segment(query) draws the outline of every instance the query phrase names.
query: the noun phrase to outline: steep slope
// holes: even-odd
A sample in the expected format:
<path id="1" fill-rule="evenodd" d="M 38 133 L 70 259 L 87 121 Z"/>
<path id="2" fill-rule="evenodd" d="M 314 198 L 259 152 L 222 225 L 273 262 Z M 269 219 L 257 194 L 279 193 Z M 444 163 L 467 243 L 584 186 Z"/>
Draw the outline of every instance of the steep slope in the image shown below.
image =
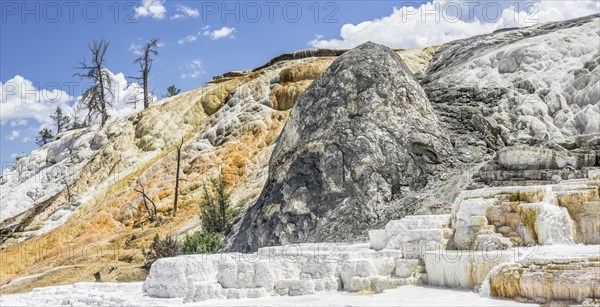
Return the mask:
<path id="1" fill-rule="evenodd" d="M 174 233 L 179 236 L 199 228 L 199 204 L 202 199 L 202 186 L 208 180 L 220 174 L 225 178 L 235 206 L 244 206 L 259 194 L 267 179 L 267 165 L 275 142 L 297 97 L 336 59 L 318 51 L 298 53 L 289 59 L 273 61 L 256 71 L 233 72 L 217 77 L 203 87 L 162 101 L 157 105 L 122 119 L 114 120 L 102 129 L 94 127 L 64 133 L 60 138 L 16 162 L 15 166 L 1 177 L 0 238 L 2 262 L 0 273 L 0 292 L 26 291 L 32 287 L 94 280 L 93 273 L 100 272 L 104 281 L 142 280 L 146 274 L 138 267 L 144 261 L 140 250 L 147 247 L 155 234 Z M 437 47 L 416 50 L 400 51 L 411 69 L 424 72 Z M 182 152 L 182 182 L 177 218 L 171 218 L 172 212 L 176 148 L 183 139 Z M 139 189 L 138 180 L 158 206 L 161 223 L 150 223 L 144 213 L 141 197 L 134 189 Z"/>
<path id="2" fill-rule="evenodd" d="M 157 106 L 111 123 L 101 130 L 96 127 L 64 133 L 58 140 L 19 160 L 11 171 L 5 172 L 0 181 L 0 238 L 2 262 L 0 273 L 1 292 L 24 291 L 36 286 L 93 280 L 92 273 L 100 271 L 104 280 L 142 280 L 144 275 L 138 268 L 142 260 L 140 249 L 147 247 L 155 234 L 182 234 L 199 228 L 198 216 L 203 182 L 220 174 L 224 175 L 235 204 L 241 207 L 255 203 L 269 177 L 268 162 L 291 108 L 312 82 L 344 51 L 300 51 L 277 58 L 253 71 L 227 73 L 201 88 L 164 100 Z M 383 227 L 386 220 L 397 219 L 409 214 L 450 213 L 451 204 L 463 189 L 489 186 L 554 184 L 566 179 L 584 178 L 591 167 L 600 166 L 600 141 L 598 130 L 598 74 L 600 46 L 599 17 L 595 15 L 576 20 L 508 30 L 449 43 L 443 46 L 397 52 L 423 87 L 438 121 L 436 129 L 446 132 L 453 146 L 451 152 L 441 155 L 457 158 L 451 163 L 433 164 L 433 168 L 448 166 L 445 171 L 433 176 L 417 176 L 392 199 L 386 193 L 376 194 L 375 201 L 391 200 L 381 207 L 398 208 L 375 216 L 373 228 Z M 183 179 L 178 217 L 172 219 L 175 149 L 183 139 Z M 150 223 L 143 213 L 141 197 L 134 191 L 140 181 L 158 205 L 161 223 Z M 288 222 L 289 226 L 310 234 L 312 226 Z M 349 231 L 343 240 L 360 239 L 367 235 Z M 431 159 L 430 148 L 419 148 L 420 159 Z M 262 234 L 249 234 L 267 242 L 278 238 Z M 230 233 L 232 239 L 245 230 L 238 225 Z M 307 114 L 322 115 L 316 110 L 308 109 Z M 271 225 L 282 229 L 284 223 Z M 387 118 L 375 118 L 375 124 Z"/>
<path id="3" fill-rule="evenodd" d="M 299 99 L 300 103 L 295 108 L 271 160 L 269 181 L 260 197 L 231 232 L 228 249 L 234 251 L 256 250 L 260 246 L 310 241 L 355 241 L 365 239 L 367 227 L 409 214 L 446 213 L 461 190 L 489 185 L 528 185 L 556 183 L 566 179 L 585 178 L 588 168 L 600 165 L 600 79 L 598 75 L 600 45 L 588 43 L 600 41 L 599 14 L 578 19 L 498 32 L 443 44 L 434 57 L 428 70 L 418 77 L 438 117 L 419 113 L 430 121 L 419 119 L 432 135 L 425 142 L 413 141 L 424 132 L 419 125 L 401 125 L 413 119 L 411 112 L 403 113 L 405 100 L 395 96 L 394 86 L 385 87 L 394 77 L 387 76 L 390 63 L 367 51 L 361 59 L 340 69 L 351 71 L 354 67 L 368 73 L 356 73 L 355 88 L 347 89 L 345 77 L 325 79 L 334 70 L 333 66 Z M 352 94 L 360 96 L 373 80 L 370 71 L 382 71 L 383 78 L 374 80 L 387 90 L 365 95 L 366 104 L 378 102 L 381 97 L 400 102 L 397 111 L 380 113 L 375 109 L 365 116 Z M 383 142 L 382 149 L 389 145 L 392 150 L 373 151 L 368 140 L 380 141 L 381 126 L 390 135 L 413 145 L 396 147 L 394 142 Z M 424 170 L 405 156 L 408 148 L 411 155 L 420 155 L 434 165 L 445 161 L 443 157 L 452 157 L 457 160 Z M 357 113 L 359 127 L 369 127 L 367 142 L 354 128 L 348 129 L 339 118 L 350 117 Z M 385 175 L 364 181 L 360 174 L 378 172 L 380 167 L 386 170 Z M 448 129 L 452 146 L 440 146 L 440 140 L 446 138 L 442 128 Z M 331 110 L 340 101 L 348 104 L 347 109 Z M 423 91 L 416 81 L 408 91 Z M 364 126 L 363 120 L 380 129 Z M 390 209 L 370 211 L 370 207 Z M 329 133 L 332 126 L 340 132 Z M 338 61 L 354 51 L 341 55 Z M 348 190 L 356 191 L 358 195 L 350 194 Z M 349 189 L 347 183 L 356 185 Z"/>
<path id="4" fill-rule="evenodd" d="M 402 59 L 389 48 L 372 43 L 365 43 L 339 57 L 309 88 L 299 99 L 293 109 L 271 157 L 268 182 L 258 201 L 250 207 L 239 226 L 240 230 L 231 244 L 231 249 L 254 250 L 262 246 L 306 242 L 357 240 L 371 226 L 386 220 L 389 216 L 402 214 L 402 208 L 387 205 L 394 199 L 402 197 L 403 189 L 418 190 L 427 186 L 428 178 L 447 167 L 451 145 L 443 130 L 439 128 L 437 119 L 423 91 Z"/>

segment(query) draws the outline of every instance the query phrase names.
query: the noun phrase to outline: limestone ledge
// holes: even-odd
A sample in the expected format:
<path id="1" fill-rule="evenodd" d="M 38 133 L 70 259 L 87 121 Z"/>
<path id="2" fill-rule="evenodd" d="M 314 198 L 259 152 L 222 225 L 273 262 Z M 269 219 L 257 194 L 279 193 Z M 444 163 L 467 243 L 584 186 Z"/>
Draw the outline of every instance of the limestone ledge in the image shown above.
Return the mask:
<path id="1" fill-rule="evenodd" d="M 291 296 L 306 295 L 326 291 L 373 292 L 377 293 L 404 285 L 426 285 L 442 287 L 469 289 L 480 292 L 484 296 L 504 297 L 524 302 L 547 303 L 551 302 L 592 303 L 599 298 L 598 289 L 600 261 L 600 245 L 553 245 L 474 250 L 447 250 L 448 234 L 456 236 L 449 224 L 451 215 L 419 215 L 391 221 L 383 229 L 370 231 L 370 242 L 363 244 L 318 243 L 265 247 L 252 254 L 230 253 L 207 255 L 193 255 L 159 259 L 152 267 L 143 289 L 150 297 L 169 298 L 184 298 L 184 302 L 194 302 L 217 299 L 257 298 L 267 296 Z M 481 225 L 486 219 L 479 217 L 474 219 L 476 225 Z"/>
<path id="2" fill-rule="evenodd" d="M 445 249 L 447 240 L 450 233 L 449 225 L 450 215 L 418 215 L 390 221 L 384 229 L 370 232 L 371 240 L 370 244 L 353 244 L 321 243 L 278 246 L 260 248 L 256 253 L 247 254 L 237 253 L 228 253 L 209 255 L 184 256 L 161 259 L 154 263 L 144 286 L 144 291 L 151 296 L 167 298 L 184 297 L 187 302 L 200 301 L 215 298 L 249 298 L 270 295 L 304 295 L 322 291 L 377 292 L 405 285 L 413 285 L 428 284 L 428 279 L 423 258 L 427 252 L 441 252 Z M 480 282 L 488 271 L 481 273 Z"/>
<path id="3" fill-rule="evenodd" d="M 470 249 L 481 250 L 507 249 L 514 246 L 521 246 L 581 243 L 588 244 L 600 244 L 600 180 L 593 180 L 597 170 L 589 170 L 590 179 L 565 180 L 557 184 L 540 186 L 487 188 L 462 192 L 453 205 L 451 222 L 454 234 L 449 245 L 451 249 L 466 250 Z"/>
<path id="4" fill-rule="evenodd" d="M 376 251 L 369 249 L 367 244 L 351 245 L 323 244 L 304 244 L 262 248 L 257 253 L 249 254 L 232 253 L 209 255 L 184 256 L 160 259 L 152 267 L 144 286 L 144 292 L 153 297 L 169 298 L 184 297 L 188 302 L 219 298 L 249 298 L 270 295 L 304 295 L 322 291 L 336 291 L 343 290 L 352 292 L 367 291 L 379 292 L 400 286 L 426 283 L 425 265 L 417 259 L 403 259 L 399 250 Z"/>
<path id="5" fill-rule="evenodd" d="M 537 259 L 516 263 L 510 263 L 498 266 L 490 273 L 483 292 L 491 296 L 509 298 L 522 302 L 544 304 L 548 303 L 561 304 L 597 304 L 600 300 L 600 274 L 600 256 L 586 259 L 567 258 L 559 259 Z"/>

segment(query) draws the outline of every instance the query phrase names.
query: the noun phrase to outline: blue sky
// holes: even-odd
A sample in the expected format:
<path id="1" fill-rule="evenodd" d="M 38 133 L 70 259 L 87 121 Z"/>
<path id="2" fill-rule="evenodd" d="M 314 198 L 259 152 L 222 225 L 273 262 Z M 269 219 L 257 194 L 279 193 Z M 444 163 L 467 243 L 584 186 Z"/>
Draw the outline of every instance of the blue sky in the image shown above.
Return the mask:
<path id="1" fill-rule="evenodd" d="M 0 9 L 0 80 L 3 84 L 2 107 L 0 114 L 0 162 L 6 163 L 14 160 L 15 154 L 29 152 L 37 147 L 33 141 L 39 128 L 50 124 L 48 111 L 58 104 L 70 106 L 83 89 L 81 83 L 70 90 L 69 85 L 80 80 L 73 76 L 78 59 L 88 56 L 87 43 L 96 37 L 110 40 L 106 66 L 112 73 L 127 76 L 136 74 L 137 67 L 132 63 L 136 56 L 132 51 L 147 39 L 159 38 L 162 44 L 160 54 L 152 72 L 151 87 L 159 97 L 166 92 L 167 86 L 173 84 L 185 91 L 200 87 L 214 76 L 233 70 L 252 69 L 265 63 L 271 58 L 280 54 L 313 47 L 348 48 L 370 39 L 397 48 L 419 47 L 489 32 L 501 27 L 529 25 L 533 23 L 576 17 L 598 12 L 598 0 L 574 1 L 532 1 L 536 8 L 526 7 L 524 1 L 519 1 L 521 7 L 509 8 L 515 1 L 500 1 L 491 9 L 473 8 L 474 18 L 467 17 L 464 1 L 437 0 L 428 4 L 442 20 L 422 13 L 427 11 L 426 1 L 301 1 L 289 2 L 136 0 L 119 2 L 107 1 L 67 2 L 57 1 L 2 1 Z M 7 95 L 15 91 L 8 84 L 16 81 L 29 83 L 32 94 Z M 518 14 L 534 11 L 537 15 L 523 16 Z M 65 92 L 69 95 L 50 95 Z"/>

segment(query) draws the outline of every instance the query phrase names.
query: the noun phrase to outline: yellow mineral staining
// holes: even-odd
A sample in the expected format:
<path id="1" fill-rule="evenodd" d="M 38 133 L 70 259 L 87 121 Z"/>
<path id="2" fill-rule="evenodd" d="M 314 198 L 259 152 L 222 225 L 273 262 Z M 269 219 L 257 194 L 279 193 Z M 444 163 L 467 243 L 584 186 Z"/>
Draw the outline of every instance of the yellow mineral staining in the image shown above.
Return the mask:
<path id="1" fill-rule="evenodd" d="M 222 173 L 225 183 L 228 185 L 234 184 L 237 178 L 243 177 L 246 173 L 247 169 L 247 159 L 248 157 L 244 154 L 252 154 L 244 149 L 239 151 L 232 151 L 230 155 L 226 156 L 223 165 Z"/>
<path id="2" fill-rule="evenodd" d="M 597 259 L 579 260 L 572 259 L 567 261 L 563 260 L 557 261 L 541 260 L 523 264 L 512 264 L 506 265 L 501 269 L 490 274 L 490 294 L 494 296 L 517 299 L 521 301 L 545 304 L 554 301 L 560 301 L 566 303 L 580 303 L 589 298 L 600 298 L 600 289 L 598 285 L 600 278 L 598 274 L 600 263 Z"/>
<path id="3" fill-rule="evenodd" d="M 491 206 L 487 209 L 486 219 L 487 218 L 489 222 L 495 226 L 495 231 L 510 239 L 514 246 L 520 246 L 525 243 L 521 233 L 519 233 L 519 226 L 521 225 L 522 221 L 519 204 L 518 202 L 501 202 L 497 205 Z M 535 242 L 526 242 L 530 244 Z"/>
<path id="4" fill-rule="evenodd" d="M 538 236 L 536 226 L 536 220 L 539 214 L 540 207 L 536 205 L 545 200 L 545 195 L 544 191 L 532 190 L 517 190 L 511 192 L 503 193 L 487 196 L 486 199 L 497 198 L 495 204 L 487 209 L 486 216 L 489 222 L 495 226 L 495 232 L 501 234 L 505 237 L 509 238 L 514 246 L 532 245 L 538 243 Z"/>
<path id="5" fill-rule="evenodd" d="M 433 57 L 439 50 L 441 46 L 433 46 L 424 48 L 403 50 L 397 52 L 411 71 L 411 72 L 415 73 L 424 72 L 428 69 L 430 64 Z"/>
<path id="6" fill-rule="evenodd" d="M 532 190 L 534 191 L 528 190 L 521 191 L 516 191 L 509 193 L 499 194 L 500 198 L 512 202 L 530 203 L 534 203 L 543 201 L 545 196 L 544 191 Z"/>
<path id="7" fill-rule="evenodd" d="M 155 233 L 162 235 L 175 231 L 190 220 L 197 220 L 198 206 L 182 197 L 182 202 L 177 219 L 169 219 L 172 201 L 172 189 L 167 188 L 174 179 L 170 174 L 174 157 L 172 150 L 164 151 L 150 159 L 138 158 L 139 165 L 134 165 L 126 176 L 121 177 L 120 173 L 126 170 L 126 165 L 120 154 L 136 146 L 133 126 L 124 125 L 119 134 L 113 136 L 98 153 L 84 168 L 80 179 L 71 187 L 74 193 L 88 190 L 88 186 L 96 186 L 100 183 L 115 182 L 95 195 L 92 201 L 81 205 L 69 221 L 46 234 L 31 239 L 2 250 L 2 266 L 0 266 L 0 282 L 4 284 L 18 275 L 23 276 L 42 273 L 44 277 L 29 282 L 26 288 L 19 286 L 3 288 L 2 292 L 25 291 L 33 287 L 82 281 L 93 281 L 93 270 L 90 274 L 90 267 L 113 266 L 139 267 L 143 260 L 139 255 L 128 260 L 126 265 L 119 259 L 108 262 L 103 258 L 90 257 L 89 248 L 100 250 L 104 253 L 120 253 L 126 250 L 138 249 L 147 247 Z M 133 191 L 136 179 L 143 175 L 148 177 L 146 188 L 159 207 L 159 213 L 165 221 L 159 228 L 145 220 L 145 213 L 139 210 L 141 201 L 139 194 Z M 138 125 L 141 134 L 147 133 L 161 142 L 159 149 L 171 143 L 175 144 L 176 138 L 166 142 L 170 137 L 157 131 L 149 122 L 160 123 L 159 118 L 164 118 L 164 114 L 152 108 L 143 112 L 141 116 L 125 122 L 130 125 Z M 169 102 L 174 110 L 161 110 L 171 116 L 176 125 L 181 116 L 168 113 L 182 109 L 179 100 Z M 102 280 L 118 280 L 125 281 L 125 269 L 118 275 L 110 275 Z M 145 274 L 132 273 L 130 280 L 142 280 Z M 188 135 L 191 128 L 184 125 L 183 130 L 173 134 Z M 56 200 L 65 202 L 66 197 L 63 192 Z M 52 271 L 56 266 L 67 266 L 63 270 Z M 158 124 L 159 128 L 168 130 L 173 127 Z M 57 283 L 57 276 L 70 276 Z M 143 174 L 149 170 L 156 171 L 149 174 Z M 76 263 L 78 268 L 68 266 Z M 206 113 L 197 116 L 206 118 Z"/>
<path id="8" fill-rule="evenodd" d="M 287 119 L 289 110 L 314 79 L 324 72 L 335 58 L 325 57 L 281 62 L 254 72 L 242 72 L 228 75 L 203 87 L 166 99 L 164 103 L 142 111 L 124 120 L 111 123 L 97 134 L 93 141 L 99 150 L 85 166 L 71 187 L 73 194 L 83 198 L 76 212 L 64 223 L 51 231 L 0 250 L 0 284 L 15 282 L 1 289 L 0 293 L 21 292 L 36 287 L 94 280 L 93 273 L 101 272 L 103 281 L 126 281 L 143 280 L 146 274 L 138 268 L 144 260 L 140 249 L 148 247 L 156 233 L 161 236 L 199 228 L 199 205 L 203 196 L 203 184 L 218 174 L 223 174 L 234 205 L 244 205 L 259 194 L 267 178 L 266 167 L 274 145 Z M 175 148 L 184 138 L 184 148 L 197 140 L 215 121 L 215 114 L 240 86 L 265 75 L 280 76 L 272 79 L 273 84 L 256 83 L 255 88 L 247 86 L 253 96 L 260 96 L 264 88 L 273 108 L 249 122 L 240 119 L 242 128 L 231 132 L 227 139 L 204 150 L 188 152 L 183 166 L 181 190 L 178 213 L 174 219 L 171 215 L 174 183 Z M 424 71 L 435 49 L 404 51 L 400 54 L 414 71 Z M 146 191 L 157 205 L 160 222 L 149 222 L 140 196 L 135 190 L 138 180 L 142 180 Z M 43 220 L 68 200 L 67 192 L 61 192 L 36 218 Z M 19 277 L 26 277 L 27 282 L 19 282 Z M 36 228 L 35 219 L 30 231 Z"/>
<path id="9" fill-rule="evenodd" d="M 536 221 L 537 217 L 539 213 L 537 209 L 537 207 L 529 207 L 521 206 L 518 210 L 520 218 L 523 223 L 535 241 L 537 242 Z"/>
<path id="10" fill-rule="evenodd" d="M 286 69 L 284 69 L 280 72 L 279 79 L 279 83 L 283 84 L 296 82 L 306 80 L 313 80 L 320 76 L 329 66 L 336 58 L 330 57 L 326 57 L 324 58 L 319 58 L 314 61 L 297 65 Z"/>
<path id="11" fill-rule="evenodd" d="M 273 85 L 271 93 L 269 99 L 274 109 L 277 110 L 283 111 L 291 109 L 295 103 L 297 99 L 308 87 L 312 82 L 312 80 L 301 80 L 301 81 L 290 83 L 286 83 L 282 85 L 278 84 Z"/>
<path id="12" fill-rule="evenodd" d="M 174 192 L 172 188 L 165 188 L 158 192 L 158 199 L 161 200 L 162 200 L 173 195 Z"/>
<path id="13" fill-rule="evenodd" d="M 207 93 L 200 98 L 199 102 L 202 106 L 205 113 L 210 116 L 215 113 L 224 104 L 226 99 L 231 92 L 241 85 L 245 83 L 243 80 L 235 79 L 230 80 L 216 84 L 208 84 L 205 90 Z"/>
<path id="14" fill-rule="evenodd" d="M 498 297 L 514 298 L 518 296 L 520 290 L 519 285 L 519 281 L 521 277 L 523 270 L 517 263 L 513 265 L 509 265 L 504 267 L 490 278 L 490 292 L 491 296 Z"/>
<path id="15" fill-rule="evenodd" d="M 335 58 L 331 57 L 326 57 L 322 58 L 318 58 L 287 68 L 282 69 L 279 74 L 278 83 L 271 84 L 271 92 L 269 96 L 270 103 L 275 110 L 285 111 L 291 109 L 297 99 L 308 87 L 312 82 L 312 81 L 323 73 Z"/>
<path id="16" fill-rule="evenodd" d="M 589 188 L 584 190 L 574 191 L 570 193 L 564 193 L 557 196 L 557 200 L 559 205 L 567 208 L 570 216 L 575 222 L 576 227 L 575 242 L 579 243 L 594 244 L 600 244 L 600 189 Z"/>

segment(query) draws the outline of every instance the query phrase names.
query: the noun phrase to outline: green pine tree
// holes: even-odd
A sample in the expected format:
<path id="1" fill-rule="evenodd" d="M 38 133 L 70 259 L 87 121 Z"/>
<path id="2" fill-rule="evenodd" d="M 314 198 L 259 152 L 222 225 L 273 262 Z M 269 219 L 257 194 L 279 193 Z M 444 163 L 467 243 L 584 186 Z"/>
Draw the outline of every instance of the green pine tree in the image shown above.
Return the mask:
<path id="1" fill-rule="evenodd" d="M 37 145 L 41 147 L 46 144 L 50 142 L 54 139 L 54 136 L 49 128 L 44 128 L 38 132 L 39 135 L 37 136 L 35 141 Z"/>
<path id="2" fill-rule="evenodd" d="M 53 115 L 51 115 L 51 119 L 55 121 L 57 129 L 57 133 L 68 130 L 71 119 L 69 116 L 63 114 L 61 107 L 57 107 Z"/>
<path id="3" fill-rule="evenodd" d="M 172 85 L 167 88 L 167 95 L 164 97 L 170 97 L 178 95 L 181 91 L 181 90 L 177 88 L 173 85 Z"/>

